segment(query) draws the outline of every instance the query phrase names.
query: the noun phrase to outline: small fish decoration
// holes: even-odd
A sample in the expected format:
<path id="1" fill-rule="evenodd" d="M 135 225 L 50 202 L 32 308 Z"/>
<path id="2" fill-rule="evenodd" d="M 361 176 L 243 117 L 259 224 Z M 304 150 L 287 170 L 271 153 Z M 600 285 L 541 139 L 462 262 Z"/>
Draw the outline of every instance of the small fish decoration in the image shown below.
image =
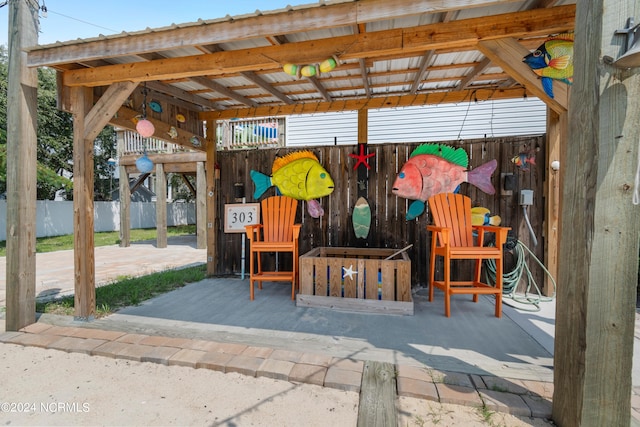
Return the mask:
<path id="1" fill-rule="evenodd" d="M 550 98 L 554 98 L 552 80 L 558 80 L 571 85 L 573 81 L 573 70 L 574 38 L 573 33 L 563 33 L 548 39 L 533 52 L 525 56 L 523 60 L 535 73 L 541 77 L 543 89 Z"/>
<path id="2" fill-rule="evenodd" d="M 535 155 L 530 152 L 521 152 L 512 158 L 511 161 L 513 163 L 523 171 L 528 171 L 529 169 L 528 165 L 536 165 L 535 160 Z"/>
<path id="3" fill-rule="evenodd" d="M 501 223 L 501 217 L 497 215 L 491 215 L 489 209 L 482 207 L 471 207 L 472 225 L 486 225 L 499 226 Z"/>
<path id="4" fill-rule="evenodd" d="M 167 132 L 170 138 L 172 139 L 176 139 L 178 135 L 177 129 L 173 126 L 171 126 L 169 131 Z"/>
<path id="5" fill-rule="evenodd" d="M 257 199 L 273 186 L 283 195 L 299 200 L 307 201 L 307 208 L 310 215 L 315 218 L 321 216 L 325 213 L 316 198 L 327 196 L 334 191 L 334 183 L 330 175 L 320 164 L 316 156 L 311 151 L 297 151 L 276 159 L 272 167 L 272 177 L 254 170 L 249 171 L 255 186 L 254 198 Z"/>
<path id="6" fill-rule="evenodd" d="M 411 153 L 410 158 L 403 166 L 393 185 L 392 193 L 400 197 L 415 200 L 409 207 L 405 218 L 410 221 L 423 213 L 427 199 L 433 195 L 440 193 L 454 192 L 462 182 L 468 182 L 488 194 L 495 194 L 495 189 L 491 182 L 491 176 L 498 164 L 495 159 L 471 170 L 467 170 L 468 166 L 468 155 L 464 149 L 437 144 L 422 144 Z"/>

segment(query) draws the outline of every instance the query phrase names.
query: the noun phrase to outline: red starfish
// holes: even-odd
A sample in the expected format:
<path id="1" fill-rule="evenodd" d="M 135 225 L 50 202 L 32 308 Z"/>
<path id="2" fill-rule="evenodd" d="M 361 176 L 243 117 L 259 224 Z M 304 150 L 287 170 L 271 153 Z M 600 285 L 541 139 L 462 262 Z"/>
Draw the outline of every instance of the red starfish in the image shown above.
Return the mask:
<path id="1" fill-rule="evenodd" d="M 370 169 L 370 165 L 368 164 L 367 159 L 372 157 L 375 156 L 375 153 L 365 154 L 365 152 L 366 144 L 358 144 L 359 146 L 359 154 L 349 154 L 349 156 L 355 159 L 357 159 L 357 161 L 353 169 L 356 170 L 358 166 L 362 163 L 367 169 Z"/>

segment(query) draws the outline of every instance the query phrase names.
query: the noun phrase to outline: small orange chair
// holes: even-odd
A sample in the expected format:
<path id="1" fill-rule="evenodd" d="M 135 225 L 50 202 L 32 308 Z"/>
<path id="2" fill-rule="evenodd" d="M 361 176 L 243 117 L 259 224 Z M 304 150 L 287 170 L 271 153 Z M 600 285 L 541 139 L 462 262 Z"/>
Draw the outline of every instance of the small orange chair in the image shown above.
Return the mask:
<path id="1" fill-rule="evenodd" d="M 433 301 L 434 287 L 442 289 L 445 295 L 445 315 L 450 318 L 450 299 L 453 294 L 472 294 L 474 303 L 478 301 L 478 294 L 496 295 L 495 316 L 501 318 L 502 308 L 503 255 L 503 246 L 510 228 L 493 226 L 472 226 L 471 202 L 470 198 L 459 194 L 447 193 L 440 193 L 429 198 L 428 202 L 434 225 L 428 225 L 427 230 L 431 231 L 430 274 L 429 301 Z M 451 281 L 451 263 L 452 259 L 472 259 L 476 261 L 473 281 Z M 481 268 L 483 259 L 494 259 L 496 267 L 496 282 L 495 287 L 481 281 Z M 444 256 L 444 279 L 439 281 L 435 281 L 435 266 L 436 256 Z M 484 246 L 484 232 L 494 232 L 496 241 L 494 247 Z M 473 230 L 477 231 L 477 237 L 474 244 Z"/>
<path id="2" fill-rule="evenodd" d="M 298 263 L 298 241 L 301 225 L 294 224 L 298 203 L 295 199 L 284 196 L 275 196 L 264 199 L 261 203 L 262 224 L 245 226 L 250 245 L 250 299 L 254 301 L 254 282 L 257 282 L 261 290 L 263 281 L 291 281 L 292 285 L 291 298 L 295 300 L 295 291 L 297 287 Z M 291 253 L 293 258 L 293 266 L 292 271 L 262 271 L 261 255 L 266 252 Z"/>

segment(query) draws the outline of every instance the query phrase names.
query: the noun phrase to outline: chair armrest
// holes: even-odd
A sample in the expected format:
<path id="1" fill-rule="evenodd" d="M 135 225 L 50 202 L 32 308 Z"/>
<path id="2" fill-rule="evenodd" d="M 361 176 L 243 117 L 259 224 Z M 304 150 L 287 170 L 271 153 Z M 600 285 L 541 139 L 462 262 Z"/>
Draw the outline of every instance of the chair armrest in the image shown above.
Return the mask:
<path id="1" fill-rule="evenodd" d="M 300 237 L 299 236 L 301 228 L 301 224 L 294 224 L 293 227 L 292 232 L 293 230 L 293 239 L 296 240 Z"/>
<path id="2" fill-rule="evenodd" d="M 441 246 L 449 245 L 450 243 L 450 235 L 451 229 L 447 227 L 438 226 L 432 225 L 427 225 L 427 230 L 432 232 L 434 233 L 438 233 L 437 235 L 441 241 Z"/>
<path id="3" fill-rule="evenodd" d="M 260 231 L 262 227 L 262 224 L 257 224 L 253 225 L 246 225 L 245 228 L 247 236 L 250 241 L 250 242 L 255 241 L 259 241 L 260 239 Z"/>
<path id="4" fill-rule="evenodd" d="M 478 225 L 472 227 L 479 231 L 480 245 L 483 241 L 483 236 L 484 232 L 490 232 L 495 233 L 496 241 L 496 246 L 500 247 L 505 244 L 507 237 L 508 231 L 512 229 L 509 227 L 494 226 L 488 225 Z"/>

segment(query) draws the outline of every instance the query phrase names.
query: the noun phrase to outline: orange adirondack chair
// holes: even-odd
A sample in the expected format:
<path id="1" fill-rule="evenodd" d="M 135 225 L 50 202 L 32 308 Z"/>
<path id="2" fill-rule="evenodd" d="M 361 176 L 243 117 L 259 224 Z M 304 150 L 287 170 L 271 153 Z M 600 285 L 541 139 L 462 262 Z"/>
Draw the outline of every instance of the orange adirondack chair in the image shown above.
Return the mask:
<path id="1" fill-rule="evenodd" d="M 427 230 L 431 231 L 430 274 L 429 301 L 433 301 L 434 287 L 442 289 L 445 295 L 445 315 L 450 318 L 450 299 L 453 294 L 472 294 L 474 303 L 478 301 L 478 294 L 495 294 L 495 317 L 501 317 L 502 311 L 503 253 L 503 246 L 506 240 L 509 227 L 485 226 L 472 226 L 471 203 L 470 198 L 459 194 L 447 193 L 440 193 L 429 198 L 428 202 L 433 218 L 434 225 L 428 225 Z M 451 281 L 451 263 L 452 259 L 471 259 L 476 261 L 473 281 Z M 481 268 L 483 259 L 494 259 L 496 266 L 496 282 L 495 287 L 481 281 Z M 435 281 L 435 266 L 436 256 L 444 256 L 444 280 Z M 489 247 L 483 246 L 485 232 L 495 232 L 495 247 Z M 477 237 L 474 243 L 473 230 L 477 231 Z"/>
<path id="2" fill-rule="evenodd" d="M 294 224 L 298 203 L 295 199 L 284 196 L 275 196 L 264 199 L 261 203 L 262 224 L 245 226 L 250 245 L 250 299 L 254 300 L 254 282 L 257 282 L 261 290 L 263 281 L 291 281 L 292 285 L 291 298 L 295 300 L 295 291 L 297 287 L 298 263 L 298 241 L 301 225 Z M 292 271 L 262 271 L 261 255 L 265 252 L 291 253 L 293 257 L 293 266 Z"/>

